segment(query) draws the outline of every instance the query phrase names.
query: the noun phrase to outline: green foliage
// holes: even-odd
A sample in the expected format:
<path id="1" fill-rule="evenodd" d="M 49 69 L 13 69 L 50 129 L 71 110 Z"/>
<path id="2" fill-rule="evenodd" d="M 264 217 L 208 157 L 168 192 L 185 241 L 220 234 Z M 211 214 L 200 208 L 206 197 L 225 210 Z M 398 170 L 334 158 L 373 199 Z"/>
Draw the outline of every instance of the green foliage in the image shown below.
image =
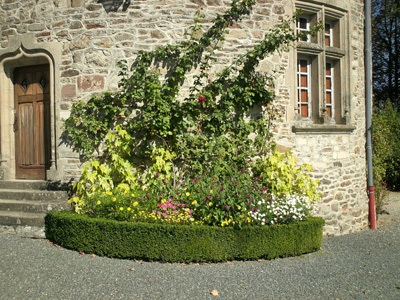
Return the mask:
<path id="1" fill-rule="evenodd" d="M 384 107 L 374 111 L 372 122 L 373 167 L 373 175 L 374 185 L 376 189 L 375 196 L 377 214 L 381 213 L 387 200 L 387 188 L 394 190 L 400 190 L 400 172 L 400 114 L 396 108 L 388 101 Z"/>
<path id="2" fill-rule="evenodd" d="M 71 200 L 80 212 L 121 220 L 181 223 L 198 223 L 224 226 L 228 225 L 259 224 L 260 220 L 249 217 L 257 202 L 266 195 L 266 186 L 258 184 L 250 171 L 254 165 L 248 161 L 254 157 L 265 158 L 273 148 L 271 123 L 276 114 L 269 105 L 274 96 L 272 88 L 273 77 L 257 70 L 258 63 L 269 55 L 282 50 L 288 50 L 292 43 L 313 32 L 302 32 L 297 35 L 292 28 L 293 18 L 284 21 L 267 32 L 265 37 L 215 75 L 211 76 L 212 64 L 219 62 L 217 52 L 229 27 L 250 12 L 255 0 L 233 0 L 230 9 L 217 17 L 207 30 L 203 30 L 201 10 L 197 12 L 194 24 L 187 32 L 188 39 L 177 45 L 167 45 L 150 52 L 140 51 L 131 67 L 123 61 L 119 63 L 121 78 L 118 91 L 91 97 L 87 103 L 80 101 L 73 104 L 70 117 L 65 124 L 65 140 L 85 159 L 93 160 L 83 170 L 80 180 L 76 185 L 77 196 Z M 302 172 L 304 168 L 296 169 L 291 160 L 286 156 L 289 166 L 285 169 L 280 163 L 270 162 L 277 174 L 273 173 L 270 181 L 264 180 L 273 193 L 306 194 L 313 203 L 316 199 L 315 184 Z M 184 99 L 179 93 L 188 76 L 192 77 L 192 83 Z M 290 222 L 291 218 L 279 219 L 276 223 Z M 290 188 L 290 176 L 294 176 L 294 187 Z M 265 168 L 262 174 L 267 175 Z"/>
<path id="3" fill-rule="evenodd" d="M 259 179 L 252 176 L 248 168 L 238 170 L 237 166 L 227 166 L 224 170 L 224 175 L 215 176 L 216 172 L 212 169 L 198 177 L 192 178 L 184 183 L 185 190 L 184 195 L 185 200 L 188 205 L 193 211 L 193 218 L 205 224 L 220 226 L 234 226 L 241 227 L 246 224 L 255 224 L 249 216 L 250 211 L 254 208 L 257 202 L 267 195 L 268 188 L 259 184 Z"/>
<path id="4" fill-rule="evenodd" d="M 268 187 L 263 185 L 260 177 L 254 177 L 248 168 L 240 170 L 235 166 L 224 170 L 226 175 L 214 176 L 215 172 L 212 170 L 198 177 L 187 178 L 177 185 L 159 176 L 154 179 L 152 187 L 148 189 L 137 188 L 136 190 L 131 189 L 126 185 L 120 185 L 110 191 L 98 191 L 85 197 L 85 203 L 81 211 L 91 216 L 108 218 L 133 222 L 142 221 L 157 223 L 184 224 L 198 224 L 220 226 L 229 226 L 242 228 L 246 226 L 295 223 L 310 216 L 315 201 L 304 194 L 298 195 L 294 194 L 278 195 L 269 192 Z"/>
<path id="5" fill-rule="evenodd" d="M 217 262 L 231 260 L 244 260 L 271 259 L 282 257 L 295 256 L 319 250 L 322 243 L 322 231 L 324 220 L 320 218 L 311 218 L 296 224 L 276 226 L 260 226 L 246 227 L 241 230 L 236 230 L 231 227 L 224 228 L 212 226 L 204 226 L 194 225 L 188 226 L 163 224 L 120 222 L 98 218 L 93 218 L 71 212 L 49 212 L 45 218 L 45 227 L 46 237 L 54 243 L 73 250 L 104 256 L 128 259 L 138 259 L 150 261 L 156 260 L 166 262 Z"/>
<path id="6" fill-rule="evenodd" d="M 137 188 L 138 186 L 136 179 L 136 172 L 130 160 L 132 157 L 132 140 L 129 134 L 119 126 L 116 127 L 117 132 L 109 132 L 105 139 L 106 150 L 105 150 L 102 161 L 95 159 L 85 165 L 82 170 L 81 176 L 79 181 L 74 183 L 74 187 L 76 196 L 70 199 L 70 203 L 74 203 L 76 211 L 82 211 L 93 193 L 102 192 L 113 190 L 116 185 L 123 184 L 131 188 Z"/>
<path id="7" fill-rule="evenodd" d="M 144 171 L 141 177 L 142 187 L 145 189 L 151 189 L 156 186 L 158 181 L 163 179 L 167 180 L 171 180 L 174 175 L 173 160 L 176 155 L 161 147 L 159 148 L 155 148 L 150 156 L 152 163 L 150 167 Z"/>
<path id="8" fill-rule="evenodd" d="M 260 174 L 263 184 L 269 187 L 270 193 L 277 195 L 304 195 L 308 197 L 311 202 L 316 202 L 321 198 L 321 194 L 317 192 L 317 189 L 319 182 L 318 180 L 313 181 L 307 173 L 312 171 L 311 165 L 305 164 L 298 166 L 295 157 L 289 152 L 282 154 L 276 151 L 274 151 L 268 158 L 257 166 L 257 170 Z"/>
<path id="9" fill-rule="evenodd" d="M 273 77 L 256 70 L 259 62 L 276 51 L 287 50 L 290 45 L 300 37 L 292 30 L 292 19 L 284 21 L 267 32 L 264 39 L 256 43 L 253 48 L 238 56 L 236 60 L 212 77 L 212 64 L 217 63 L 216 51 L 220 49 L 219 43 L 224 40 L 227 28 L 249 13 L 256 1 L 246 0 L 233 0 L 229 10 L 222 15 L 218 14 L 211 27 L 204 31 L 201 19 L 205 17 L 201 11 L 197 12 L 194 25 L 187 30 L 188 39 L 177 45 L 167 45 L 150 52 L 140 51 L 130 69 L 123 60 L 119 64 L 121 78 L 118 91 L 105 93 L 92 97 L 85 103 L 81 101 L 75 102 L 71 110 L 71 115 L 65 122 L 64 140 L 86 159 L 92 159 L 95 154 L 100 155 L 99 160 L 103 162 L 101 150 L 107 151 L 108 146 L 104 141 L 108 133 L 114 131 L 117 125 L 132 136 L 135 158 L 143 159 L 146 169 L 150 167 L 148 158 L 155 146 L 176 154 L 173 160 L 174 167 L 180 168 L 179 177 L 192 172 L 199 174 L 216 161 L 223 167 L 227 162 L 236 165 L 240 168 L 244 166 L 249 157 L 266 155 L 273 145 L 271 141 L 270 118 L 274 114 L 253 114 L 249 112 L 267 110 L 274 94 L 271 89 Z M 186 98 L 182 99 L 178 94 L 190 73 L 193 83 Z M 157 70 L 160 65 L 166 69 L 161 73 Z M 305 32 L 299 35 L 310 34 Z"/>

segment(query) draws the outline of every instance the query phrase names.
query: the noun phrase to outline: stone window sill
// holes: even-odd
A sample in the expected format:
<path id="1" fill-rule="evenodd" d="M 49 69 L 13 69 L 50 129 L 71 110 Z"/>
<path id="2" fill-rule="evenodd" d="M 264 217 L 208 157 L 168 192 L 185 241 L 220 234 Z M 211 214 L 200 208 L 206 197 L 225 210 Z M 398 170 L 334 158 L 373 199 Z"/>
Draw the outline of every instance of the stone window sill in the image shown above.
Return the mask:
<path id="1" fill-rule="evenodd" d="M 297 124 L 292 126 L 292 131 L 296 134 L 349 134 L 353 132 L 356 128 L 356 126 L 348 125 L 331 125 L 303 124 Z"/>

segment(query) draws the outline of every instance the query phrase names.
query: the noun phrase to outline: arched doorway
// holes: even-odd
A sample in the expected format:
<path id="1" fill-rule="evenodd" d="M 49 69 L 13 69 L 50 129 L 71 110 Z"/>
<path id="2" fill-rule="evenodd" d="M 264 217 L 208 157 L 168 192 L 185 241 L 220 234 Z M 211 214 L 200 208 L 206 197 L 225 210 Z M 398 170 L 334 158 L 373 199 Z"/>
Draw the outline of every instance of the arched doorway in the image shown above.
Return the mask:
<path id="1" fill-rule="evenodd" d="M 50 69 L 48 64 L 21 67 L 14 68 L 14 109 L 15 107 L 13 128 L 15 136 L 15 166 L 16 168 L 15 179 L 46 179 L 46 171 L 50 169 L 51 163 L 51 134 L 50 130 L 51 126 L 50 119 Z"/>
<path id="2" fill-rule="evenodd" d="M 61 97 L 60 89 L 55 88 L 60 79 L 59 65 L 61 60 L 61 45 L 56 42 L 37 44 L 33 35 L 29 35 L 11 36 L 9 40 L 9 47 L 0 50 L 0 176 L 0 180 L 27 179 L 44 179 L 54 181 L 62 180 L 62 168 L 58 168 L 57 159 L 59 139 L 58 120 L 60 119 L 58 107 Z"/>

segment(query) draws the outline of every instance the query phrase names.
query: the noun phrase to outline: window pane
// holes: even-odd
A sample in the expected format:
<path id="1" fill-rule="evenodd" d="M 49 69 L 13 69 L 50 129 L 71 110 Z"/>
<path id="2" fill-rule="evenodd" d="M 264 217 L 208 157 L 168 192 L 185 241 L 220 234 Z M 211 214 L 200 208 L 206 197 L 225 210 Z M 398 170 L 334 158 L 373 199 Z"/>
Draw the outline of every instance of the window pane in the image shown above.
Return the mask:
<path id="1" fill-rule="evenodd" d="M 298 101 L 297 105 L 299 110 L 299 114 L 303 117 L 309 117 L 309 111 L 311 99 L 310 79 L 310 64 L 309 60 L 305 59 L 299 58 L 297 62 L 298 62 L 297 73 L 297 83 L 298 81 L 297 91 Z"/>
<path id="2" fill-rule="evenodd" d="M 326 75 L 329 76 L 331 75 L 331 64 L 330 63 L 326 63 Z"/>
<path id="3" fill-rule="evenodd" d="M 306 90 L 301 90 L 300 95 L 300 102 L 308 102 L 308 91 Z"/>
<path id="4" fill-rule="evenodd" d="M 300 78 L 301 78 L 300 87 L 308 87 L 308 80 L 307 75 L 301 75 Z"/>
<path id="5" fill-rule="evenodd" d="M 304 117 L 308 117 L 308 105 L 301 105 L 300 109 L 301 113 L 301 116 Z"/>
<path id="6" fill-rule="evenodd" d="M 299 28 L 303 29 L 307 29 L 308 20 L 305 18 L 301 18 L 300 16 L 299 21 Z"/>
<path id="7" fill-rule="evenodd" d="M 300 71 L 299 69 L 299 71 L 303 73 L 307 73 L 307 67 L 308 63 L 307 60 L 299 60 Z"/>
<path id="8" fill-rule="evenodd" d="M 331 103 L 332 97 L 331 96 L 331 92 L 327 92 L 326 95 L 326 102 L 327 104 L 331 104 L 332 102 Z"/>
<path id="9" fill-rule="evenodd" d="M 331 78 L 326 78 L 326 89 L 329 90 L 331 89 Z"/>

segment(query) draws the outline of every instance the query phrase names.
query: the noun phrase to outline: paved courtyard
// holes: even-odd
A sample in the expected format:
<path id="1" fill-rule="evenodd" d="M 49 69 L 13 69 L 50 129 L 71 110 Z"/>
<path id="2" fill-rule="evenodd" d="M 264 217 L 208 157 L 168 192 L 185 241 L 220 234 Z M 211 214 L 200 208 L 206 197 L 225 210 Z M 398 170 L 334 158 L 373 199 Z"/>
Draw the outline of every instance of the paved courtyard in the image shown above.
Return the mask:
<path id="1" fill-rule="evenodd" d="M 112 259 L 79 253 L 61 248 L 44 239 L 32 239 L 6 233 L 0 233 L 0 299 L 195 299 L 342 299 L 400 299 L 400 193 L 394 195 L 390 205 L 385 207 L 389 214 L 379 216 L 377 230 L 369 230 L 344 236 L 326 238 L 320 251 L 298 257 L 264 261 L 243 262 L 237 261 L 214 264 L 168 264 Z M 211 295 L 213 290 L 218 296 Z"/>

